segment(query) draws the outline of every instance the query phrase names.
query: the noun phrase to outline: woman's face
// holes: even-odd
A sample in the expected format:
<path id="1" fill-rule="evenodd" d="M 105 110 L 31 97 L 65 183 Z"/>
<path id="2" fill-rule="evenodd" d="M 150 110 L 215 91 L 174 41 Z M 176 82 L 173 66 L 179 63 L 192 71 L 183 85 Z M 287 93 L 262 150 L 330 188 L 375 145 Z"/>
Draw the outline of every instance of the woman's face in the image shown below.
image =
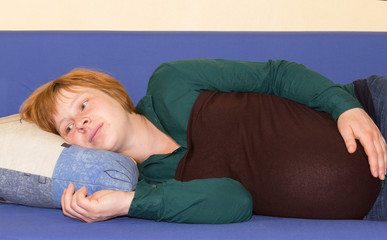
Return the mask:
<path id="1" fill-rule="evenodd" d="M 83 147 L 108 150 L 118 152 L 123 152 L 126 144 L 130 137 L 128 133 L 133 132 L 131 120 L 133 114 L 126 112 L 120 104 L 114 99 L 100 90 L 82 87 L 74 87 L 75 92 L 67 91 L 62 89 L 56 100 L 56 104 L 57 114 L 54 115 L 55 126 L 60 135 L 69 143 Z"/>

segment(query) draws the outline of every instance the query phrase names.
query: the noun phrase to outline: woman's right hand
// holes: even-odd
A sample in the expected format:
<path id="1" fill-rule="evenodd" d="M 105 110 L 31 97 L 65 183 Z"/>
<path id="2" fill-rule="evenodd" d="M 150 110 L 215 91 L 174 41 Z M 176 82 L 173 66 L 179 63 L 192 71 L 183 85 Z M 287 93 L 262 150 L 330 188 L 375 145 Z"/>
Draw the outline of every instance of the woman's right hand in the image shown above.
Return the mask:
<path id="1" fill-rule="evenodd" d="M 348 110 L 340 115 L 337 122 L 339 130 L 347 147 L 349 153 L 353 153 L 356 151 L 357 145 L 355 140 L 358 139 L 362 145 L 368 157 L 371 172 L 374 177 L 378 177 L 383 181 L 385 178 L 387 163 L 387 150 L 386 141 L 373 121 L 363 109 L 357 108 Z"/>
<path id="2" fill-rule="evenodd" d="M 109 190 L 101 190 L 87 197 L 87 189 L 83 187 L 74 193 L 75 189 L 74 185 L 70 184 L 67 189 L 64 190 L 61 200 L 63 214 L 69 217 L 77 219 L 86 222 L 94 222 L 107 220 L 115 217 L 127 215 L 134 196 L 134 192 L 128 192 Z"/>

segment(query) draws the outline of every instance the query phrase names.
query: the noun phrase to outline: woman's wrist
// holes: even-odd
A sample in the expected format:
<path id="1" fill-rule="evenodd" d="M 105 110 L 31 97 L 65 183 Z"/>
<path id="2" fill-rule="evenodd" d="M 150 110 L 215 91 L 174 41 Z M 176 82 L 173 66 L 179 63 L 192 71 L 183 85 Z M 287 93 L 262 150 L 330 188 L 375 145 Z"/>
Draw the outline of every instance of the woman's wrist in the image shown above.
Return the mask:
<path id="1" fill-rule="evenodd" d="M 132 192 L 120 192 L 123 194 L 120 206 L 121 206 L 121 209 L 119 211 L 120 216 L 127 216 L 129 212 L 130 207 L 134 197 L 134 191 L 130 191 Z"/>

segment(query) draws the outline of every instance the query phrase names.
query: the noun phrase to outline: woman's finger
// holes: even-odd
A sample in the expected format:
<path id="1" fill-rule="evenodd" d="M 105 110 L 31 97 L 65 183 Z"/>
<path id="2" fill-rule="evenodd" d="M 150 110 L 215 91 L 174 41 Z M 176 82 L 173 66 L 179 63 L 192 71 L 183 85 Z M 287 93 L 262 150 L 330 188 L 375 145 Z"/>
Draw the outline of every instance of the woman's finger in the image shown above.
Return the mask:
<path id="1" fill-rule="evenodd" d="M 380 134 L 378 143 L 380 154 L 381 152 L 381 161 L 380 165 L 383 166 L 383 176 L 387 175 L 386 174 L 387 164 L 387 149 L 386 142 L 383 136 Z"/>
<path id="2" fill-rule="evenodd" d="M 87 206 L 91 203 L 87 200 L 87 191 L 86 187 L 82 187 L 82 188 L 75 192 L 72 198 L 71 207 L 71 208 L 77 215 L 79 217 L 83 220 L 87 222 L 89 221 L 88 216 L 89 216 L 89 212 L 82 206 Z"/>
<path id="3" fill-rule="evenodd" d="M 376 150 L 377 148 L 378 156 L 378 160 L 379 178 L 382 180 L 386 179 L 385 178 L 385 171 L 386 167 L 385 163 L 384 154 L 382 146 L 381 147 L 379 140 L 375 145 Z"/>
<path id="4" fill-rule="evenodd" d="M 74 194 L 75 188 L 73 184 L 69 184 L 68 188 L 64 190 L 64 192 L 61 199 L 62 209 L 63 214 L 66 216 L 80 220 L 84 221 L 83 220 L 82 216 L 76 211 L 74 210 L 74 206 L 76 206 L 74 203 Z"/>
<path id="5" fill-rule="evenodd" d="M 73 191 L 71 185 L 70 187 L 71 183 L 66 190 L 65 188 L 64 191 L 62 195 L 61 200 L 62 211 L 64 215 L 72 218 L 76 218 L 72 213 L 70 205 L 73 193 Z"/>

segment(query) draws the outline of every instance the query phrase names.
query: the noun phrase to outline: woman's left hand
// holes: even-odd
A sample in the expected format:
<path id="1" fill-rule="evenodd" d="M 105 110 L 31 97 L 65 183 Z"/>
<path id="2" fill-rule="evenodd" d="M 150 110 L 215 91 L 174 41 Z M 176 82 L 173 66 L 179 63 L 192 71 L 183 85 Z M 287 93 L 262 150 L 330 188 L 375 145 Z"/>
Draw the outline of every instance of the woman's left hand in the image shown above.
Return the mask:
<path id="1" fill-rule="evenodd" d="M 362 145 L 368 157 L 371 172 L 374 177 L 379 177 L 382 181 L 385 177 L 387 164 L 387 152 L 386 141 L 373 121 L 363 109 L 359 108 L 353 108 L 342 113 L 339 117 L 337 122 L 339 131 L 343 138 L 349 153 L 355 153 L 357 146 L 355 139 L 358 139 Z"/>

